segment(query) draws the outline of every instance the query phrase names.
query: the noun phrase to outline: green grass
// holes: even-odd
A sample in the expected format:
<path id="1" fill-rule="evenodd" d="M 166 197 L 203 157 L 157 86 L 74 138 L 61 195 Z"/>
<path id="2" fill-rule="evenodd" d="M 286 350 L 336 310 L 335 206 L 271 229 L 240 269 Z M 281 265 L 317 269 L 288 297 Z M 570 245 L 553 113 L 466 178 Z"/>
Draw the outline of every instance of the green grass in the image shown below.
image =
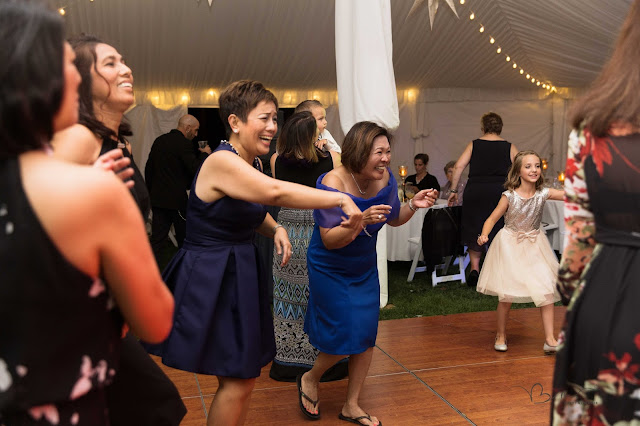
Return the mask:
<path id="1" fill-rule="evenodd" d="M 417 273 L 411 283 L 406 281 L 411 262 L 388 262 L 388 291 L 389 297 L 387 306 L 380 310 L 380 320 L 420 317 L 424 316 L 445 315 L 469 312 L 492 311 L 496 309 L 498 302 L 497 297 L 489 296 L 478 293 L 474 287 L 469 287 L 459 281 L 440 283 L 435 288 L 431 284 L 431 276 L 425 272 Z M 160 260 L 161 271 L 177 250 L 173 245 L 167 244 L 166 250 Z M 512 309 L 536 307 L 532 302 L 527 304 L 513 304 Z M 458 267 L 452 267 L 449 273 L 455 273 L 454 269 Z"/>

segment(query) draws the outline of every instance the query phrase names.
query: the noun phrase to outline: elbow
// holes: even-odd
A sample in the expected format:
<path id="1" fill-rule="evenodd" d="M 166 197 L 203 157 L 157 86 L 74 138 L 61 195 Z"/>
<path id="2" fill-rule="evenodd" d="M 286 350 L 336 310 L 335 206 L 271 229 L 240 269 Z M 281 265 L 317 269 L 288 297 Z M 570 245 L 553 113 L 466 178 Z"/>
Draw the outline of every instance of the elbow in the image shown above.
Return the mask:
<path id="1" fill-rule="evenodd" d="M 165 303 L 161 313 L 158 314 L 156 319 L 152 323 L 154 327 L 150 327 L 144 339 L 146 342 L 154 344 L 163 342 L 168 337 L 173 325 L 174 303 L 173 297 L 170 294 L 168 299 Z"/>
<path id="2" fill-rule="evenodd" d="M 285 198 L 285 191 L 280 181 L 273 179 L 274 183 L 268 187 L 263 189 L 266 196 L 264 205 L 265 204 L 269 205 L 282 206 L 283 199 Z"/>

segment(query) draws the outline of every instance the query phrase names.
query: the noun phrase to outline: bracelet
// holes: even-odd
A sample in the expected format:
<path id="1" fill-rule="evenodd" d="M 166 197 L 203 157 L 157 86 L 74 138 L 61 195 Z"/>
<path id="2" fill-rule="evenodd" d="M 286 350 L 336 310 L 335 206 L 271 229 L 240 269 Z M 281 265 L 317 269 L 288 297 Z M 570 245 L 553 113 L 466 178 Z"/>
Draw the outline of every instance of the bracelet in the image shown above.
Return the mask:
<path id="1" fill-rule="evenodd" d="M 413 199 L 410 199 L 408 205 L 411 211 L 415 212 L 419 209 L 418 208 L 413 206 Z"/>
<path id="2" fill-rule="evenodd" d="M 452 189 L 448 192 L 453 193 L 458 193 L 458 190 L 456 189 Z"/>
<path id="3" fill-rule="evenodd" d="M 279 224 L 275 225 L 272 229 L 272 230 L 275 236 L 275 234 L 278 228 L 283 228 L 283 225 Z"/>

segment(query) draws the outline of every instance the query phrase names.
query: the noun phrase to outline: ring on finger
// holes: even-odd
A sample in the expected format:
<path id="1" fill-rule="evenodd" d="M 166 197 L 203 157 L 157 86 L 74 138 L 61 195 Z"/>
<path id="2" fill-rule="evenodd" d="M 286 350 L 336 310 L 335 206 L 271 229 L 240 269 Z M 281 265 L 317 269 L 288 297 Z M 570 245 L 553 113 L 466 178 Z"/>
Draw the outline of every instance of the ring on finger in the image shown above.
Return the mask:
<path id="1" fill-rule="evenodd" d="M 380 214 L 378 215 L 378 219 L 382 219 L 383 216 Z"/>

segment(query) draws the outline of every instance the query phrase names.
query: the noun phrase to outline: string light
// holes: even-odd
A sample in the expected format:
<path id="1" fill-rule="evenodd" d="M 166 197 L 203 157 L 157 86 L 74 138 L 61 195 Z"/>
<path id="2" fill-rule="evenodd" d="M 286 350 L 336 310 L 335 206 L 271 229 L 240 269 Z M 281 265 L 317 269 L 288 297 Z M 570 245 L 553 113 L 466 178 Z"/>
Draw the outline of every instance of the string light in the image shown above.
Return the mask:
<path id="1" fill-rule="evenodd" d="M 59 8 L 58 11 L 60 15 L 64 16 L 66 13 L 66 12 L 64 8 Z"/>
<path id="2" fill-rule="evenodd" d="M 554 86 L 545 83 L 543 84 L 540 80 L 533 77 L 528 73 L 525 74 L 524 69 L 519 67 L 515 62 L 512 62 L 512 69 L 517 70 L 519 69 L 520 74 L 526 77 L 526 79 L 531 81 L 531 83 L 543 88 L 551 92 L 557 92 L 557 90 Z M 496 39 L 492 36 L 489 36 L 489 43 L 493 45 L 496 43 Z M 472 22 L 475 18 L 475 12 L 471 11 L 470 12 L 469 18 Z M 480 33 L 484 33 L 486 28 L 483 24 L 480 24 L 479 31 Z M 502 53 L 502 46 L 498 46 L 495 53 L 499 54 Z M 505 55 L 506 62 L 511 62 L 511 55 Z M 463 5 L 466 3 L 466 0 L 459 0 L 460 4 Z"/>

